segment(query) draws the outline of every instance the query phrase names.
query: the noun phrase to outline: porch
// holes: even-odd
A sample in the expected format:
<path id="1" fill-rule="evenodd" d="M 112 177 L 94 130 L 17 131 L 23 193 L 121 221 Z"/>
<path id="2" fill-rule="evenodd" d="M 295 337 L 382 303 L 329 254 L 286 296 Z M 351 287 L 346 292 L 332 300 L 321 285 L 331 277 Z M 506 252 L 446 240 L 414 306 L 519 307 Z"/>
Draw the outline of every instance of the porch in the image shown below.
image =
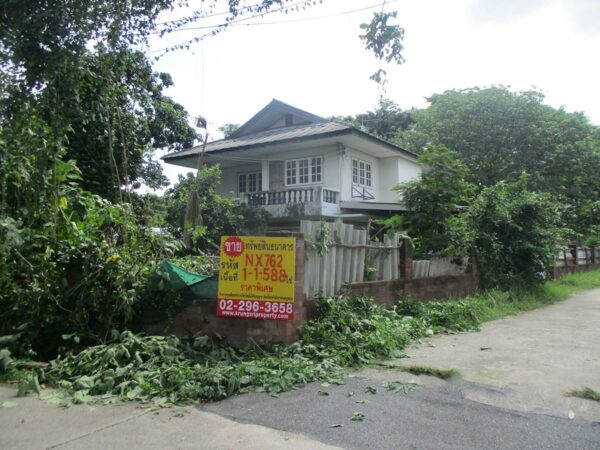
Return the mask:
<path id="1" fill-rule="evenodd" d="M 341 214 L 340 205 L 340 194 L 339 190 L 317 186 L 309 186 L 311 187 L 292 188 L 244 193 L 241 197 L 244 202 L 250 205 L 263 207 L 273 218 L 296 218 L 330 216 L 335 216 Z"/>

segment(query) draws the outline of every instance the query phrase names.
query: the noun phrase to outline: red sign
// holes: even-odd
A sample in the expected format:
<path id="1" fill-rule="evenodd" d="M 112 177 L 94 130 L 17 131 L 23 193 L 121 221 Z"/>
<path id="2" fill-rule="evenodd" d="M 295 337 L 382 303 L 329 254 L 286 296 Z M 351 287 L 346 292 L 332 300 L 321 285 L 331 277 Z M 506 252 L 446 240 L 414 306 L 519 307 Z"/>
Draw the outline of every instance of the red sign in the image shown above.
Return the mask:
<path id="1" fill-rule="evenodd" d="M 224 253 L 228 256 L 232 257 L 236 257 L 242 254 L 244 250 L 244 243 L 240 237 L 235 236 L 233 237 L 229 237 L 223 242 L 223 246 L 222 248 Z"/>

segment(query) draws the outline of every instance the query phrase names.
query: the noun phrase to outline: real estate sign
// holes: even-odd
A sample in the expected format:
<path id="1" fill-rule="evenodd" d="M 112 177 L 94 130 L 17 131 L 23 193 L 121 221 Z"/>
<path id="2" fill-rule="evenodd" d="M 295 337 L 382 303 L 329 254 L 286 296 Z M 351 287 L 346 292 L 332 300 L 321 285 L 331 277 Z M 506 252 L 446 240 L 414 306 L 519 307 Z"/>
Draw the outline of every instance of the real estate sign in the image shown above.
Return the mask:
<path id="1" fill-rule="evenodd" d="M 219 317 L 249 318 L 275 320 L 293 320 L 294 313 L 295 238 L 288 237 L 221 236 L 217 313 Z"/>

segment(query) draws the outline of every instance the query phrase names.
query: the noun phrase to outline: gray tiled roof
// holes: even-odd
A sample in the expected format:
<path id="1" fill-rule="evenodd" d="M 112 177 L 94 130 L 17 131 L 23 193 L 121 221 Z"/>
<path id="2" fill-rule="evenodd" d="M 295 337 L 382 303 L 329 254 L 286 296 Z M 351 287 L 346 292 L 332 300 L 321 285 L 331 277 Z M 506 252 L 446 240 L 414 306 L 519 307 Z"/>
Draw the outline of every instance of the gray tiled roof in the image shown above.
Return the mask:
<path id="1" fill-rule="evenodd" d="M 261 145 L 262 144 L 271 144 L 277 142 L 317 136 L 346 131 L 351 132 L 354 128 L 350 125 L 345 124 L 333 121 L 329 121 L 324 123 L 319 123 L 274 129 L 259 132 L 237 138 L 225 139 L 208 143 L 204 152 L 213 152 L 227 150 L 241 149 L 245 147 Z M 164 156 L 163 159 L 166 160 L 199 154 L 201 150 L 202 145 Z"/>

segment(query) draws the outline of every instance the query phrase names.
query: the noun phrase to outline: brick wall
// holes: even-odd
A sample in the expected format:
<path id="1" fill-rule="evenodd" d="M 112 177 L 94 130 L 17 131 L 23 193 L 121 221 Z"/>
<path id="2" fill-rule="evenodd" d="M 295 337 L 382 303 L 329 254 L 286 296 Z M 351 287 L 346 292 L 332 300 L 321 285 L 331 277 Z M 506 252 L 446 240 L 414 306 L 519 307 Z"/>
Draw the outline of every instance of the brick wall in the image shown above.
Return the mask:
<path id="1" fill-rule="evenodd" d="M 225 337 L 233 345 L 242 347 L 254 341 L 261 344 L 268 343 L 291 343 L 298 339 L 297 331 L 300 324 L 306 322 L 306 317 L 311 315 L 314 302 L 307 302 L 303 290 L 304 254 L 304 239 L 302 233 L 268 233 L 269 236 L 291 236 L 296 238 L 295 285 L 295 297 L 294 320 L 288 321 L 282 321 L 217 317 L 217 299 L 199 299 L 187 306 L 175 316 L 169 329 L 169 333 L 181 336 L 202 332 L 208 334 L 218 334 Z M 152 324 L 145 324 L 140 327 L 141 331 L 152 334 L 164 334 L 166 325 L 164 321 Z"/>
<path id="2" fill-rule="evenodd" d="M 479 289 L 479 276 L 473 272 L 458 276 L 445 276 L 426 278 L 416 278 L 386 281 L 377 281 L 354 283 L 346 287 L 344 291 L 347 295 L 373 297 L 376 303 L 390 307 L 394 305 L 400 298 L 409 298 L 423 300 L 458 298 L 474 293 Z"/>
<path id="3" fill-rule="evenodd" d="M 316 316 L 315 300 L 306 297 L 303 291 L 304 269 L 304 236 L 300 233 L 282 233 L 272 232 L 269 236 L 292 236 L 296 238 L 295 282 L 295 300 L 294 321 L 280 321 L 216 317 L 217 299 L 199 299 L 187 306 L 174 317 L 168 331 L 180 336 L 202 332 L 208 334 L 218 334 L 226 338 L 233 345 L 243 347 L 252 342 L 263 343 L 289 343 L 298 339 L 297 327 Z M 410 239 L 405 238 L 400 250 L 400 280 L 353 283 L 345 287 L 344 292 L 351 295 L 372 297 L 377 303 L 391 307 L 402 297 L 407 297 L 425 300 L 461 297 L 475 292 L 479 286 L 479 277 L 473 262 L 465 275 L 428 278 L 413 278 L 412 268 L 413 260 L 412 256 L 414 248 Z M 165 321 L 141 326 L 140 330 L 153 334 L 161 334 L 165 332 Z"/>

